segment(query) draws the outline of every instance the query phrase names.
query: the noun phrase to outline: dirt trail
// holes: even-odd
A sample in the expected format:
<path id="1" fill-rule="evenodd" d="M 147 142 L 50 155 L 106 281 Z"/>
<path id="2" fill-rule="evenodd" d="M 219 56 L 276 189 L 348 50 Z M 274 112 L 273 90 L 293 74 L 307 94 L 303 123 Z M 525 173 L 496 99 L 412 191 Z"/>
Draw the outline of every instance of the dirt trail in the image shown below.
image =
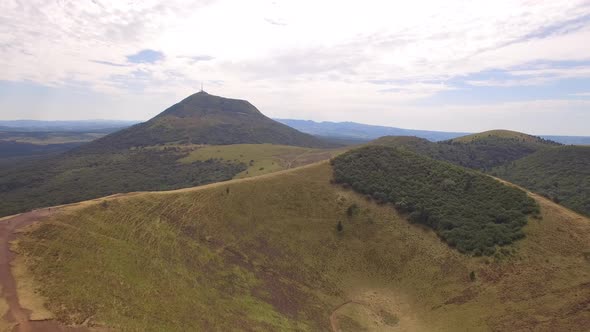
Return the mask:
<path id="1" fill-rule="evenodd" d="M 15 231 L 20 228 L 31 224 L 54 213 L 55 208 L 45 208 L 36 210 L 11 217 L 5 219 L 0 221 L 0 284 L 2 288 L 2 296 L 8 304 L 8 311 L 3 319 L 10 323 L 17 323 L 12 331 L 23 332 L 28 332 L 45 331 L 49 332 L 72 331 L 89 331 L 85 328 L 60 326 L 57 322 L 52 320 L 40 321 L 30 321 L 29 319 L 31 312 L 21 306 L 18 298 L 16 282 L 12 273 L 11 264 L 16 255 L 10 249 L 10 242 L 16 238 Z"/>
<path id="2" fill-rule="evenodd" d="M 350 300 L 341 304 L 334 309 L 330 315 L 329 319 L 330 321 L 331 329 L 333 332 L 337 332 L 339 331 L 337 322 L 337 318 L 336 316 L 338 311 L 343 307 L 348 304 L 355 303 L 354 301 Z"/>

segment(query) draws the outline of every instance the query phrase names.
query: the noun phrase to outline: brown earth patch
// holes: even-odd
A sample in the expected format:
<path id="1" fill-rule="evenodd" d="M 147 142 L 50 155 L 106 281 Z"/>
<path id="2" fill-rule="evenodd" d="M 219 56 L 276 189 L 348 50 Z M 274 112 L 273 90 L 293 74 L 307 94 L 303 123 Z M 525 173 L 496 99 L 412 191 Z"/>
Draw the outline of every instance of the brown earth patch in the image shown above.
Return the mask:
<path id="1" fill-rule="evenodd" d="M 0 284 L 2 288 L 2 296 L 8 305 L 9 309 L 3 319 L 10 324 L 16 324 L 13 331 L 24 332 L 42 332 L 81 331 L 90 331 L 85 327 L 74 327 L 62 326 L 56 320 L 33 321 L 31 319 L 32 311 L 21 306 L 17 289 L 17 284 L 13 274 L 12 264 L 16 256 L 16 254 L 10 250 L 10 243 L 15 240 L 15 232 L 19 229 L 46 218 L 55 212 L 57 208 L 46 208 L 32 211 L 3 219 L 0 223 Z"/>

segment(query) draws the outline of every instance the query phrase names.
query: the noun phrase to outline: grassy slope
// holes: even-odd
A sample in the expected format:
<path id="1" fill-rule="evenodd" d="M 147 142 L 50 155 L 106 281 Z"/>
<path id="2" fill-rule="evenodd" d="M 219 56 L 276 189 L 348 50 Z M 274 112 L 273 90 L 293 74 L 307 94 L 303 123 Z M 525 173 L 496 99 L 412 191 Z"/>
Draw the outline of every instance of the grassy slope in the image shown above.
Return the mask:
<path id="1" fill-rule="evenodd" d="M 515 244 L 516 255 L 499 259 L 467 257 L 447 247 L 432 232 L 406 222 L 387 206 L 378 206 L 351 192 L 331 184 L 331 168 L 325 163 L 257 177 L 166 193 L 149 193 L 110 198 L 106 204 L 98 203 L 70 208 L 21 238 L 19 251 L 25 256 L 34 276 L 43 286 L 40 292 L 50 299 L 49 307 L 62 321 L 81 322 L 87 318 L 126 330 L 276 330 L 297 328 L 303 330 L 328 330 L 331 322 L 344 329 L 359 330 L 364 327 L 382 331 L 394 327 L 412 331 L 535 330 L 578 330 L 589 325 L 590 271 L 590 221 L 538 196 L 544 220 L 530 222 L 525 228 L 526 238 Z M 353 202 L 359 205 L 361 211 L 350 219 L 345 211 Z M 340 234 L 335 227 L 338 221 L 343 221 L 344 229 Z M 475 281 L 470 281 L 470 271 L 475 271 Z"/>
<path id="2" fill-rule="evenodd" d="M 493 170 L 499 176 L 558 201 L 563 205 L 590 216 L 590 147 L 584 146 L 563 146 L 550 149 L 545 149 Z"/>
<path id="3" fill-rule="evenodd" d="M 182 145 L 162 145 L 113 153 L 89 154 L 72 153 L 34 160 L 24 160 L 18 164 L 7 163 L 0 165 L 0 216 L 22 212 L 34 208 L 69 203 L 121 192 L 149 190 L 167 190 L 227 180 L 237 177 L 253 176 L 294 167 L 329 158 L 346 149 L 327 150 L 266 144 L 241 144 L 218 146 Z"/>
<path id="4" fill-rule="evenodd" d="M 346 149 L 330 150 L 316 149 L 291 146 L 268 144 L 233 144 L 235 145 L 211 146 L 207 146 L 194 150 L 187 156 L 179 161 L 183 163 L 187 163 L 212 159 L 222 159 L 226 161 L 237 163 L 244 163 L 249 167 L 241 173 L 237 174 L 235 178 L 240 178 L 265 174 L 306 164 L 315 161 L 328 159 Z"/>

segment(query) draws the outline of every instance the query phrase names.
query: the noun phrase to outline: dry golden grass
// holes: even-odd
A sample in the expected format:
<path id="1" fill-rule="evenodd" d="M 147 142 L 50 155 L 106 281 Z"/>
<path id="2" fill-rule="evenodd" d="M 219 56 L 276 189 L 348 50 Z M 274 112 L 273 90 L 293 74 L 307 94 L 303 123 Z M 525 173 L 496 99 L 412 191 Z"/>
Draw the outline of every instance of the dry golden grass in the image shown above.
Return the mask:
<path id="1" fill-rule="evenodd" d="M 248 165 L 248 168 L 234 177 L 235 178 L 251 177 L 271 173 L 281 170 L 288 169 L 330 158 L 345 150 L 347 148 L 329 150 L 270 144 L 235 144 L 231 145 L 203 146 L 193 148 L 188 156 L 180 160 L 180 162 L 187 163 L 212 159 L 222 159 L 229 162 L 240 162 Z"/>

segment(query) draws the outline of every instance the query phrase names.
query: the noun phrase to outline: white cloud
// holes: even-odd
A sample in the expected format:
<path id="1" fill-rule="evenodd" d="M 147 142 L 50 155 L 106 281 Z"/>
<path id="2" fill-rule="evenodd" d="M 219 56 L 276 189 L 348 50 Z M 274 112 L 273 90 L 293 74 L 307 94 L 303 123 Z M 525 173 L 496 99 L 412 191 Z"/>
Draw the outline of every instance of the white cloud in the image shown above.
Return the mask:
<path id="1" fill-rule="evenodd" d="M 329 118 L 338 116 L 342 112 L 361 112 L 366 109 L 383 110 L 402 106 L 410 108 L 413 102 L 453 88 L 447 80 L 492 69 L 507 70 L 514 78 L 471 80 L 471 84 L 481 86 L 512 86 L 535 85 L 566 78 L 590 76 L 588 67 L 570 68 L 519 68 L 540 61 L 590 61 L 590 25 L 581 18 L 590 16 L 590 2 L 585 0 L 551 1 L 432 1 L 418 0 L 403 2 L 370 0 L 366 1 L 239 1 L 235 0 L 203 1 L 106 1 L 7 0 L 0 3 L 0 80 L 19 81 L 25 80 L 56 87 L 80 84 L 106 95 L 115 97 L 120 95 L 182 97 L 198 88 L 201 81 L 216 94 L 246 98 L 277 116 L 286 116 L 302 110 Z M 164 59 L 156 63 L 128 63 L 126 57 L 145 49 L 164 52 Z M 158 110 L 149 109 L 144 112 L 151 115 Z"/>

